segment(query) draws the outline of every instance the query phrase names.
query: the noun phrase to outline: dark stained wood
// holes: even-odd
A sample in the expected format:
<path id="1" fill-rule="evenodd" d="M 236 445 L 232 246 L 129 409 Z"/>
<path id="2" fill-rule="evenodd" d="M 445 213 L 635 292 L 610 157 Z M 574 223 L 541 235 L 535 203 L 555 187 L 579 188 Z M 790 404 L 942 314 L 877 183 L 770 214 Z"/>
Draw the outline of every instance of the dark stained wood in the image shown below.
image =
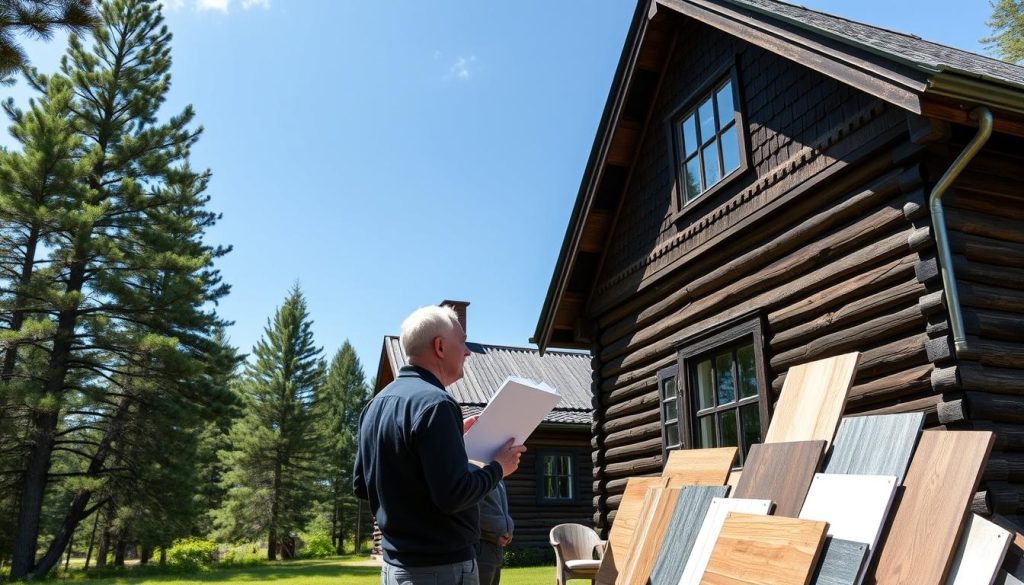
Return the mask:
<path id="1" fill-rule="evenodd" d="M 818 468 L 826 444 L 825 441 L 800 441 L 796 442 L 761 444 L 756 444 L 751 447 L 742 475 L 731 497 L 753 499 L 771 499 L 775 503 L 774 515 L 794 518 L 798 516 L 813 477 Z"/>

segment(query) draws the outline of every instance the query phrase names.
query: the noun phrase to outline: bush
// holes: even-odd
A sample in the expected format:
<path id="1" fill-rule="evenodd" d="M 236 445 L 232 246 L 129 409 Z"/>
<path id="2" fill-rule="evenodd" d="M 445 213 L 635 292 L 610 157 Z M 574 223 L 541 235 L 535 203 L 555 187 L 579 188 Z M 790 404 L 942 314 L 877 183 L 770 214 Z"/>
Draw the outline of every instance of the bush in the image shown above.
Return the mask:
<path id="1" fill-rule="evenodd" d="M 212 564 L 218 546 L 212 541 L 200 538 L 191 537 L 177 540 L 173 543 L 167 554 L 168 564 L 173 567 L 188 571 L 194 571 L 207 568 Z"/>
<path id="2" fill-rule="evenodd" d="M 218 566 L 225 567 L 245 567 L 261 565 L 266 561 L 266 554 L 265 547 L 255 542 L 245 542 L 225 547 L 222 546 L 218 560 Z"/>
<path id="3" fill-rule="evenodd" d="M 304 547 L 300 555 L 303 558 L 325 558 L 337 554 L 330 535 L 323 533 L 317 533 L 315 534 L 304 534 L 302 537 Z"/>
<path id="4" fill-rule="evenodd" d="M 513 546 L 505 548 L 504 553 L 504 562 L 506 567 L 527 567 L 546 566 L 553 565 L 555 561 L 554 550 L 549 547 L 519 547 Z"/>

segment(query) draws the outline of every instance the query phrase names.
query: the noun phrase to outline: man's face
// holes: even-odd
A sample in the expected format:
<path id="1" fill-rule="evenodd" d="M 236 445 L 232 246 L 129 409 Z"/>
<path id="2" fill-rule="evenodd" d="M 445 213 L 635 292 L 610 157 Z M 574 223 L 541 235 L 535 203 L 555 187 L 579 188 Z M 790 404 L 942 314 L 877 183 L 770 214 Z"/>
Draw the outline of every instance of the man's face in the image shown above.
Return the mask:
<path id="1" fill-rule="evenodd" d="M 446 387 L 463 377 L 463 368 L 465 360 L 470 354 L 466 344 L 466 336 L 461 326 L 458 324 L 441 337 L 441 342 L 442 355 L 440 355 L 442 369 L 446 379 L 441 381 Z"/>

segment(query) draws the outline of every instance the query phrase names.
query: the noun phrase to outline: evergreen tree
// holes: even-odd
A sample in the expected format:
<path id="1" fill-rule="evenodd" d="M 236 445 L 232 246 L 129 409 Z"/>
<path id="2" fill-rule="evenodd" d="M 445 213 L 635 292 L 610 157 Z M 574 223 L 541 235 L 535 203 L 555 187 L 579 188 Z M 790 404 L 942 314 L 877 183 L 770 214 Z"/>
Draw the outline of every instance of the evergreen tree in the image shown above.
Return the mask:
<path id="1" fill-rule="evenodd" d="M 331 514 L 332 540 L 339 555 L 344 553 L 344 542 L 350 535 L 354 535 L 356 524 L 359 520 L 357 500 L 351 490 L 359 416 L 369 397 L 369 391 L 361 364 L 351 344 L 346 340 L 332 360 L 318 405 L 317 420 L 323 440 L 324 453 L 324 482 L 327 487 L 327 500 L 330 504 Z"/>
<path id="2" fill-rule="evenodd" d="M 93 0 L 0 0 L 0 83 L 8 83 L 13 80 L 8 76 L 27 63 L 27 57 L 15 38 L 16 33 L 49 40 L 56 29 L 83 32 L 96 23 L 96 17 Z"/>
<path id="3" fill-rule="evenodd" d="M 223 477 L 224 503 L 214 518 L 218 536 L 226 540 L 267 538 L 267 559 L 276 560 L 279 551 L 287 558 L 289 537 L 302 529 L 308 520 L 319 474 L 319 462 L 322 445 L 318 439 L 314 413 L 325 370 L 321 349 L 315 346 L 305 299 L 296 285 L 266 326 L 262 337 L 253 348 L 251 363 L 247 364 L 238 388 L 244 414 L 232 427 L 229 436 L 230 449 L 222 453 L 222 462 L 227 470 Z"/>
<path id="4" fill-rule="evenodd" d="M 992 36 L 981 40 L 1003 60 L 1013 63 L 1024 63 L 1024 0 L 995 0 L 992 4 L 993 12 L 987 23 L 989 27 L 993 32 Z"/>
<path id="5" fill-rule="evenodd" d="M 95 42 L 89 50 L 73 34 L 59 73 L 51 78 L 32 77 L 46 98 L 66 83 L 73 93 L 63 117 L 70 117 L 81 142 L 72 152 L 76 188 L 52 193 L 44 215 L 48 223 L 47 262 L 32 275 L 31 300 L 21 329 L 8 332 L 39 355 L 40 367 L 27 368 L 21 353 L 16 354 L 11 380 L 34 380 L 21 402 L 26 410 L 25 457 L 12 558 L 12 577 L 35 577 L 52 569 L 81 521 L 103 504 L 107 480 L 141 461 L 125 448 L 133 428 L 159 423 L 161 414 L 174 411 L 160 431 L 173 434 L 175 421 L 193 420 L 193 414 L 216 415 L 230 403 L 231 394 L 211 383 L 212 357 L 218 350 L 213 334 L 222 323 L 211 307 L 228 291 L 211 263 L 228 250 L 204 244 L 204 233 L 218 218 L 206 209 L 208 173 L 193 171 L 188 164 L 189 151 L 201 132 L 193 128 L 191 107 L 161 123 L 157 117 L 170 83 L 170 34 L 164 25 L 157 0 L 111 0 L 100 5 L 102 24 L 95 32 Z M 53 537 L 38 563 L 35 557 L 47 502 L 65 500 Z M 58 472 L 53 468 L 57 454 L 74 462 Z M 24 287 L 12 287 L 14 300 Z"/>

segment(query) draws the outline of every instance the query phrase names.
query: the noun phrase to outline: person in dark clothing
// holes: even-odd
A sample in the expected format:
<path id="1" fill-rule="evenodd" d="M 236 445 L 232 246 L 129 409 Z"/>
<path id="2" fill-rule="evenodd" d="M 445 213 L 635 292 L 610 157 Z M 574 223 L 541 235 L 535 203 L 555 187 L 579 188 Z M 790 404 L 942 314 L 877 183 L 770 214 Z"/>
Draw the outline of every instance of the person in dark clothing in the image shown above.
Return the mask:
<path id="1" fill-rule="evenodd" d="M 458 403 L 444 389 L 462 377 L 464 360 L 469 356 L 464 333 L 455 311 L 448 307 L 425 307 L 414 312 L 403 322 L 400 339 L 410 365 L 402 368 L 395 380 L 370 401 L 361 414 L 352 486 L 357 497 L 368 499 L 382 534 L 383 553 L 382 585 L 477 585 L 479 577 L 476 560 L 476 546 L 480 533 L 478 504 L 506 476 L 515 471 L 525 447 L 509 440 L 492 461 L 479 468 L 468 468 L 463 435 L 475 421 L 475 417 L 463 421 Z"/>
<path id="2" fill-rule="evenodd" d="M 480 585 L 499 585 L 500 581 L 501 569 L 504 563 L 504 548 L 511 542 L 514 530 L 514 522 L 509 514 L 506 487 L 503 481 L 499 481 L 497 487 L 479 503 L 481 532 L 478 548 L 478 560 L 480 579 Z"/>

